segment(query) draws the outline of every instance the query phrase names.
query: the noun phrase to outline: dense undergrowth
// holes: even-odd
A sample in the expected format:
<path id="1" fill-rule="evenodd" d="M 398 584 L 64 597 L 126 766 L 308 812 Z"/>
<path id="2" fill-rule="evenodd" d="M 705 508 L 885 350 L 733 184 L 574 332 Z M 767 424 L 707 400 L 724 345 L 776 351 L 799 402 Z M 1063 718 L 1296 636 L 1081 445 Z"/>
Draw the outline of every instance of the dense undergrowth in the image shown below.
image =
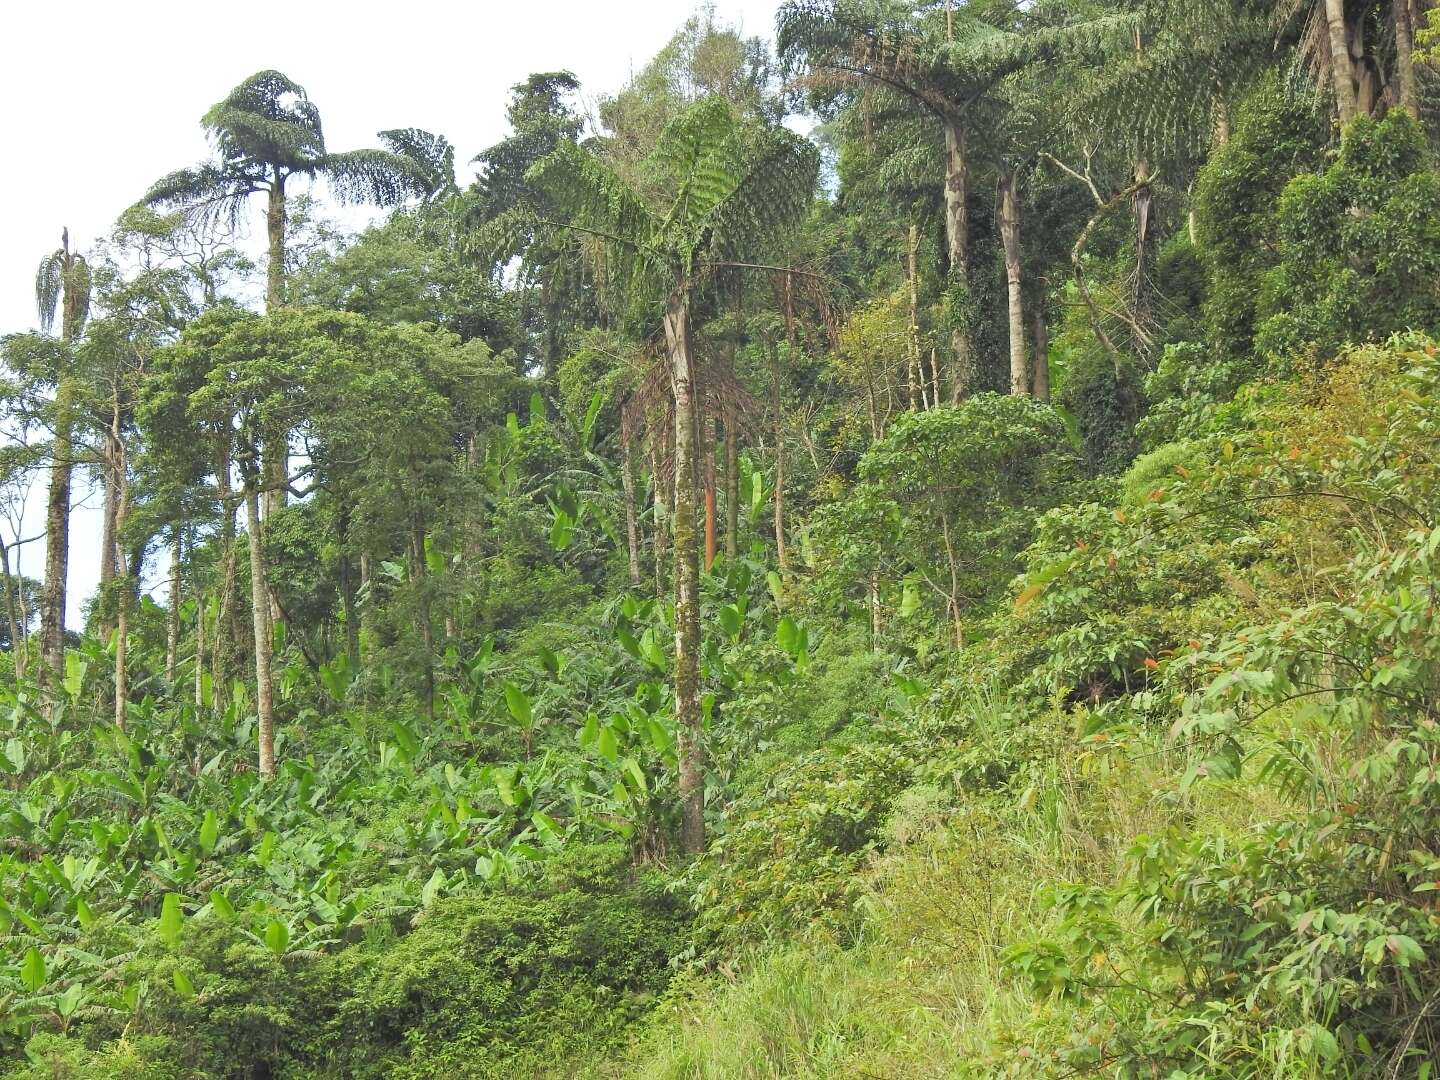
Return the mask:
<path id="1" fill-rule="evenodd" d="M 816 148 L 790 133 L 767 46 L 697 18 L 586 130 L 569 73 L 538 74 L 514 89 L 511 138 L 482 154 L 483 176 L 461 193 L 447 142 L 407 128 L 365 157 L 418 200 L 355 239 L 331 237 L 296 204 L 299 257 L 276 269 L 265 315 L 216 297 L 216 279 L 185 277 L 193 219 L 128 216 L 113 243 L 157 258 L 143 273 L 96 260 L 96 322 L 0 340 L 0 401 L 25 431 L 59 421 L 75 395 L 121 521 L 112 575 L 52 672 L 28 639 L 27 582 L 4 574 L 8 634 L 0 661 L 0 1075 L 11 1080 L 340 1080 L 344 1078 L 1151 1078 L 1431 1080 L 1440 1050 L 1440 439 L 1440 197 L 1428 111 L 1381 101 L 1335 130 L 1309 77 L 1269 61 L 1229 74 L 1195 117 L 1171 100 L 1163 133 L 1112 129 L 1087 80 L 1088 49 L 1106 47 L 1115 100 L 1189 66 L 1191 4 L 1145 6 L 1168 30 L 1131 36 L 1126 5 L 958 4 L 962 50 L 939 5 L 785 5 L 780 49 L 806 73 L 878 62 L 854 41 L 901 42 L 893 79 L 941 79 L 922 101 L 954 92 L 952 64 L 1004 53 L 975 114 L 997 124 L 967 206 L 947 206 L 945 250 L 918 225 L 963 178 L 914 104 L 811 80 L 812 104 L 832 121 L 834 191 L 815 187 Z M 206 117 L 219 147 L 238 145 L 253 106 L 318 153 L 316 113 L 284 75 L 261 71 Z M 1070 103 L 1056 155 L 1024 142 L 1047 94 Z M 174 562 L 166 602 L 140 597 L 136 580 L 162 538 Z M 53 302 L 91 302 L 67 239 L 50 281 Z M 22 446 L 0 457 L 0 487 L 43 460 Z"/>

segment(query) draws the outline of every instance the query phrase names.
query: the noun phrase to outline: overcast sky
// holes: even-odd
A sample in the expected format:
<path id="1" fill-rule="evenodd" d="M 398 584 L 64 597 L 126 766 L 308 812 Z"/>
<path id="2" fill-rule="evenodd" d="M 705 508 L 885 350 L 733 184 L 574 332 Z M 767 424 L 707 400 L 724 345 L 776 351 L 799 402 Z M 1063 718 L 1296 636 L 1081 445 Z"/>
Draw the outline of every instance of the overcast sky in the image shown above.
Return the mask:
<path id="1" fill-rule="evenodd" d="M 0 178 L 4 225 L 0 247 L 0 334 L 34 328 L 33 277 L 38 260 L 58 246 L 62 226 L 69 226 L 73 246 L 88 247 L 158 176 L 207 156 L 199 117 L 234 85 L 257 70 L 277 68 L 301 84 L 320 110 L 329 148 L 340 150 L 371 146 L 379 129 L 416 126 L 447 136 L 462 164 L 504 135 L 508 90 L 532 72 L 569 69 L 579 77 L 587 101 L 614 90 L 653 55 L 696 8 L 687 0 L 468 0 L 419 0 L 383 4 L 365 0 L 293 0 L 281 5 L 259 6 L 198 0 L 77 0 L 67 4 L 5 4 L 0 41 L 0 99 L 9 150 Z M 72 528 L 69 623 L 78 627 L 80 606 L 98 582 L 98 512 L 82 505 Z M 771 37 L 777 0 L 716 0 L 717 17 L 752 35 Z M 22 555 L 25 574 L 38 578 L 44 563 L 41 545 L 33 544 Z M 27 534 L 43 528 L 43 494 L 37 490 L 27 513 Z M 462 185 L 472 177 L 470 165 L 459 165 Z"/>

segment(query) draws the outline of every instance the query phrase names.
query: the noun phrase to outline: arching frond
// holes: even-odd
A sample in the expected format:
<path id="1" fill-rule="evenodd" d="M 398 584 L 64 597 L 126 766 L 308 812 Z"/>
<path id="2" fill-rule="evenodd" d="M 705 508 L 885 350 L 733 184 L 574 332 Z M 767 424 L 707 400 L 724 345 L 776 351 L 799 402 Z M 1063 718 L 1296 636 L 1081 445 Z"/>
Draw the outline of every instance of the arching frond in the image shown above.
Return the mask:
<path id="1" fill-rule="evenodd" d="M 205 224 L 221 221 L 232 227 L 236 225 L 250 195 L 263 190 L 263 177 L 242 168 L 234 168 L 212 164 L 205 164 L 195 168 L 177 170 L 155 182 L 141 199 L 141 204 L 150 207 L 180 211 L 189 219 Z"/>
<path id="2" fill-rule="evenodd" d="M 703 219 L 704 258 L 711 262 L 742 260 L 771 245 L 777 236 L 801 223 L 814 198 L 819 168 L 819 150 L 808 140 L 784 128 L 771 128 L 754 140 L 745 153 L 745 172 L 732 184 L 731 189 Z"/>
<path id="3" fill-rule="evenodd" d="M 378 136 L 388 151 L 412 162 L 421 175 L 425 176 L 426 196 L 455 189 L 455 149 L 447 138 L 416 128 L 382 130 Z"/>
<path id="4" fill-rule="evenodd" d="M 433 176 L 409 157 L 384 150 L 365 149 L 327 155 L 315 163 L 314 172 L 326 180 L 338 201 L 351 204 L 369 203 L 381 206 L 390 206 L 403 202 L 406 198 L 426 196 L 433 192 Z"/>

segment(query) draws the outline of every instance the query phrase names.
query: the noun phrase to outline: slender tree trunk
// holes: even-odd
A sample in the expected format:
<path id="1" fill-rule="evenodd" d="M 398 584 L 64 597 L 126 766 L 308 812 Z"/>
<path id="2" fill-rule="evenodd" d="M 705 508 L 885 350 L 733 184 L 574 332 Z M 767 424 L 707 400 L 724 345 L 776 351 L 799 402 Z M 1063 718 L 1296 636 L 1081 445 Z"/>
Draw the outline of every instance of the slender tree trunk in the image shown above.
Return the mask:
<path id="1" fill-rule="evenodd" d="M 205 706 L 204 682 L 206 655 L 206 598 L 202 595 L 197 595 L 197 600 L 194 633 L 194 668 L 193 672 L 194 694 L 194 701 L 197 712 Z"/>
<path id="2" fill-rule="evenodd" d="M 881 636 L 883 628 L 883 615 L 881 602 L 879 569 L 872 569 L 867 582 L 870 613 L 871 646 L 872 652 L 877 653 L 881 652 Z"/>
<path id="3" fill-rule="evenodd" d="M 724 438 L 726 497 L 725 552 L 727 559 L 735 559 L 738 555 L 739 519 L 739 486 L 738 441 L 734 406 L 728 408 L 724 421 Z"/>
<path id="4" fill-rule="evenodd" d="M 682 290 L 670 295 L 664 320 L 675 409 L 675 506 L 673 522 L 675 573 L 675 719 L 678 733 L 679 793 L 682 806 L 682 847 L 689 854 L 701 853 L 705 844 L 703 744 L 702 719 L 699 695 L 699 565 L 695 531 L 695 377 L 691 352 L 688 299 Z"/>
<path id="5" fill-rule="evenodd" d="M 1043 299 L 1036 303 L 1033 313 L 1035 352 L 1035 360 L 1033 368 L 1033 394 L 1038 400 L 1046 402 L 1050 400 L 1049 359 L 1049 336 Z"/>
<path id="6" fill-rule="evenodd" d="M 239 642 L 237 568 L 236 504 L 231 478 L 231 462 L 229 449 L 221 449 L 216 466 L 216 489 L 221 512 L 220 535 L 221 542 L 220 599 L 215 628 L 215 647 L 212 653 L 212 697 L 218 708 L 228 699 L 229 682 L 235 667 L 234 660 Z"/>
<path id="7" fill-rule="evenodd" d="M 11 571 L 8 546 L 0 541 L 0 570 L 4 576 L 6 615 L 15 673 L 18 682 L 23 680 L 25 675 L 25 655 L 22 626 L 17 614 L 16 593 L 23 585 Z"/>
<path id="8" fill-rule="evenodd" d="M 97 622 L 97 632 L 101 640 L 109 640 L 114 628 L 112 587 L 116 576 L 118 559 L 117 546 L 118 481 L 116 471 L 116 462 L 118 450 L 116 431 L 118 424 L 119 403 L 117 399 L 112 401 L 112 417 L 110 429 L 106 433 L 102 443 L 101 478 L 103 488 L 102 529 L 99 566 L 99 593 L 101 600 Z"/>
<path id="9" fill-rule="evenodd" d="M 954 358 L 952 377 L 952 400 L 959 401 L 969 393 L 973 379 L 972 347 L 969 320 L 969 309 L 971 304 L 968 259 L 969 248 L 968 191 L 969 180 L 965 133 L 959 119 L 950 119 L 945 122 L 945 186 L 944 197 L 946 234 L 952 294 L 957 294 L 961 309 L 952 311 L 952 350 Z"/>
<path id="10" fill-rule="evenodd" d="M 1419 115 L 1419 91 L 1417 74 L 1414 59 L 1414 22 L 1412 14 L 1410 0 L 1392 0 L 1394 24 L 1400 107 L 1418 119 Z"/>
<path id="11" fill-rule="evenodd" d="M 258 729 L 258 772 L 263 777 L 272 777 L 275 771 L 273 694 L 271 673 L 273 641 L 271 609 L 258 490 L 259 477 L 252 475 L 246 477 L 243 494 L 245 505 L 251 575 L 251 601 L 253 617 Z"/>
<path id="12" fill-rule="evenodd" d="M 657 600 L 663 600 L 667 592 L 665 567 L 667 540 L 667 504 L 674 500 L 667 499 L 666 486 L 662 486 L 662 464 L 658 440 L 653 440 L 651 444 L 654 522 L 654 563 L 656 596 Z"/>
<path id="13" fill-rule="evenodd" d="M 1012 395 L 1025 395 L 1031 390 L 1027 360 L 1026 339 L 1027 334 L 1024 315 L 1023 293 L 1020 208 L 1018 194 L 1018 174 L 1014 169 L 1005 171 L 1000 184 L 1000 225 L 1007 279 L 1008 296 L 1010 372 L 1010 387 Z"/>
<path id="14" fill-rule="evenodd" d="M 1325 12 L 1330 50 L 1331 73 L 1338 114 L 1342 127 L 1348 124 L 1355 116 L 1357 107 L 1355 82 L 1349 47 L 1348 30 L 1345 14 L 1345 0 L 1325 0 Z"/>
<path id="15" fill-rule="evenodd" d="M 718 551 L 718 528 L 717 485 L 715 465 L 715 451 L 717 440 L 715 418 L 712 411 L 707 410 L 701 429 L 701 446 L 705 455 L 702 469 L 704 510 L 704 548 L 705 556 L 704 567 L 707 572 L 712 568 Z"/>
<path id="16" fill-rule="evenodd" d="M 180 614 L 182 582 L 183 536 L 180 524 L 172 524 L 170 595 L 167 616 L 166 679 L 173 687 L 177 679 L 180 635 Z"/>
<path id="17" fill-rule="evenodd" d="M 434 662 L 435 649 L 432 610 L 432 585 L 426 555 L 426 524 L 424 510 L 417 501 L 411 512 L 411 535 L 412 567 L 411 580 L 416 594 L 417 620 L 423 656 L 421 687 L 422 706 L 427 720 L 434 720 L 435 683 Z M 411 487 L 414 497 L 418 500 L 422 479 L 417 465 L 412 459 L 408 466 Z"/>
<path id="18" fill-rule="evenodd" d="M 69 521 L 73 464 L 73 431 L 76 383 L 73 373 L 66 371 L 61 376 L 56 390 L 54 443 L 47 506 L 45 577 L 41 592 L 41 656 L 40 681 L 42 685 L 58 685 L 64 674 L 64 634 L 69 544 Z"/>
<path id="19" fill-rule="evenodd" d="M 930 404 L 920 347 L 918 264 L 919 236 L 918 225 L 912 222 L 908 232 L 907 257 L 907 272 L 910 320 L 909 329 L 909 355 L 910 403 L 912 411 L 922 404 L 928 411 Z"/>
<path id="20" fill-rule="evenodd" d="M 636 501 L 635 469 L 633 439 L 625 439 L 622 448 L 621 473 L 625 510 L 627 539 L 628 579 L 631 587 L 638 588 L 642 579 L 640 560 L 639 526 Z"/>
<path id="21" fill-rule="evenodd" d="M 350 512 L 348 504 L 342 502 L 336 513 L 336 526 L 339 551 L 337 570 L 346 645 L 346 652 L 352 675 L 359 671 L 360 657 L 359 630 L 354 569 L 350 548 Z"/>
<path id="22" fill-rule="evenodd" d="M 285 269 L 287 220 L 285 178 L 277 169 L 268 194 L 267 221 L 268 255 L 266 305 L 268 313 L 277 311 L 285 302 Z M 267 518 L 287 504 L 289 433 L 283 430 L 267 430 L 264 435 L 262 474 L 264 478 L 263 515 Z"/>
<path id="23" fill-rule="evenodd" d="M 115 604 L 114 717 L 116 728 L 124 729 L 128 699 L 128 618 L 135 577 L 130 574 L 122 552 L 117 549 L 112 555 L 117 565 L 116 580 L 111 584 L 117 595 L 106 600 Z M 118 451 L 113 478 L 115 486 L 115 533 L 117 537 L 123 534 L 128 512 L 128 469 L 122 444 Z"/>

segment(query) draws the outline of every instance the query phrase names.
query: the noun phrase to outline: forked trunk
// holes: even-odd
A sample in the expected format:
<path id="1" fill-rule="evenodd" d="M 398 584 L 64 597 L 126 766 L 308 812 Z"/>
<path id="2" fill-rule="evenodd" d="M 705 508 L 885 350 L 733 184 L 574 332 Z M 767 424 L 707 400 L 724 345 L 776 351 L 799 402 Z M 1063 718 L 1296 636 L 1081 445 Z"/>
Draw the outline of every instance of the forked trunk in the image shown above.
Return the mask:
<path id="1" fill-rule="evenodd" d="M 1010 378 L 1010 390 L 1013 395 L 1024 395 L 1030 392 L 1030 382 L 1026 352 L 1026 328 L 1024 314 L 1019 202 L 1018 195 L 1018 173 L 1010 169 L 1001 177 L 1000 224 L 1006 269 L 1008 296 Z"/>
<path id="2" fill-rule="evenodd" d="M 695 502 L 695 385 L 686 294 L 679 290 L 669 297 L 664 322 L 675 408 L 675 502 L 672 527 L 675 569 L 675 654 L 674 658 L 675 718 L 678 736 L 679 792 L 682 810 L 682 845 L 685 853 L 701 853 L 705 844 L 703 745 L 702 720 L 699 696 L 699 553 L 697 548 Z"/>

